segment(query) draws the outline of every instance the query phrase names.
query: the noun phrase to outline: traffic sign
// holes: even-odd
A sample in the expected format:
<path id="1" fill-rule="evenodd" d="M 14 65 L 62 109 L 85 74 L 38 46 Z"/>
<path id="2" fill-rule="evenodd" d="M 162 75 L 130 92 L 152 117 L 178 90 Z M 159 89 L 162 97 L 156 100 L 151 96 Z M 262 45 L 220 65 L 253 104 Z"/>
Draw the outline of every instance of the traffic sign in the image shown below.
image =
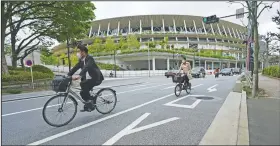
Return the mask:
<path id="1" fill-rule="evenodd" d="M 236 12 L 236 19 L 243 18 L 244 16 L 244 8 L 239 8 L 241 9 L 237 9 Z"/>
<path id="2" fill-rule="evenodd" d="M 27 66 L 31 67 L 33 64 L 32 60 L 27 60 L 26 63 Z"/>

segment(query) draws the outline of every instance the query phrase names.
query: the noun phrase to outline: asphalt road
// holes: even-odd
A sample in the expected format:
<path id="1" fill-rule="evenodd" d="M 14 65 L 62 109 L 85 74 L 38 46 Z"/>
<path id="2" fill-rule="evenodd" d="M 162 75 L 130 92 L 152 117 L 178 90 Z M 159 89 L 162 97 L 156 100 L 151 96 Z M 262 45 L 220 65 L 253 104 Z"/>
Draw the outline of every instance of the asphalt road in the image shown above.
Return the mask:
<path id="1" fill-rule="evenodd" d="M 171 80 L 164 77 L 137 78 L 122 80 L 107 81 L 100 85 L 100 87 L 132 84 L 127 86 L 111 87 L 117 91 L 118 102 L 116 107 L 109 115 L 102 115 L 96 111 L 83 113 L 78 112 L 74 120 L 67 125 L 59 128 L 52 127 L 45 123 L 42 117 L 42 108 L 45 103 L 50 97 L 16 101 L 8 102 L 2 102 L 2 145 L 26 145 L 31 144 L 42 145 L 106 145 L 137 144 L 141 145 L 148 144 L 152 144 L 156 145 L 163 144 L 173 144 L 198 145 L 200 141 L 210 125 L 225 99 L 234 86 L 237 76 L 220 76 L 217 80 L 212 76 L 208 76 L 204 79 L 195 79 L 191 80 L 193 88 L 189 97 L 184 91 L 179 98 L 174 95 L 174 89 L 175 85 Z M 213 100 L 199 100 L 195 98 L 202 96 L 213 97 Z M 26 94 L 16 97 L 30 96 Z M 10 96 L 2 99 L 13 98 Z M 80 103 L 78 109 L 82 108 Z"/>

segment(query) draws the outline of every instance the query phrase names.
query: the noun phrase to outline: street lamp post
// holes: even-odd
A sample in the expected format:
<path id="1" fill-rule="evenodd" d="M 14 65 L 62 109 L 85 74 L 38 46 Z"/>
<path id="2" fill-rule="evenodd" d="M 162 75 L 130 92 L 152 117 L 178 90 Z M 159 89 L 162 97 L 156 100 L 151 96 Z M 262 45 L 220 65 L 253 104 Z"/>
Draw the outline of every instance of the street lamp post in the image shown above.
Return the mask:
<path id="1" fill-rule="evenodd" d="M 116 56 L 115 58 L 116 54 L 116 47 L 114 50 L 114 75 L 116 79 Z M 118 42 L 119 41 L 115 42 L 118 43 Z"/>
<path id="2" fill-rule="evenodd" d="M 116 60 L 115 56 L 116 54 L 116 50 L 114 50 L 114 69 L 115 79 L 116 77 Z"/>
<path id="3" fill-rule="evenodd" d="M 69 46 L 70 48 L 69 44 L 70 46 L 69 41 L 69 39 L 68 36 L 66 42 L 67 40 L 66 44 L 67 42 L 67 49 L 68 59 L 69 71 L 69 73 L 71 69 L 71 65 L 70 54 L 70 50 Z"/>
<path id="4" fill-rule="evenodd" d="M 150 78 L 150 50 L 149 52 L 150 39 L 148 41 L 148 69 L 149 71 L 148 72 Z"/>

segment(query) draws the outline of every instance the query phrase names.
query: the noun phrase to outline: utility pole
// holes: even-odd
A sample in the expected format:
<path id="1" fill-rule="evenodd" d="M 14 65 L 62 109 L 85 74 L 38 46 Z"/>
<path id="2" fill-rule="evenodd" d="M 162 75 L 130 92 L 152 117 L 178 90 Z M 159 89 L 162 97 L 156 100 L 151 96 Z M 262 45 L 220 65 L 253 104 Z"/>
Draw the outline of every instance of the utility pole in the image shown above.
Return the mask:
<path id="1" fill-rule="evenodd" d="M 115 58 L 116 54 L 116 50 L 114 48 L 114 67 L 115 77 L 116 79 L 116 56 Z"/>
<path id="2" fill-rule="evenodd" d="M 149 71 L 148 72 L 150 78 L 150 54 L 149 50 L 150 42 L 150 38 L 148 41 L 148 69 Z"/>
<path id="3" fill-rule="evenodd" d="M 67 41 L 66 39 L 67 43 L 66 41 L 67 45 L 67 47 L 68 59 L 69 71 L 69 73 L 71 69 L 71 65 L 70 54 L 70 47 L 69 49 L 70 45 L 69 47 L 70 43 L 69 45 L 69 38 L 67 34 Z"/>

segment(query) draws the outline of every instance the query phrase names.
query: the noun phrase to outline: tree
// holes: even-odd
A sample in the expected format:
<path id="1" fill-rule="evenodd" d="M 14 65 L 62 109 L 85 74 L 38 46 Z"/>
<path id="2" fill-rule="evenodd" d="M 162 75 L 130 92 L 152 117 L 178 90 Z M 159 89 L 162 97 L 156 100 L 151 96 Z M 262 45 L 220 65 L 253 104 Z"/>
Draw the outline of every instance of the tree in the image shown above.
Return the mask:
<path id="1" fill-rule="evenodd" d="M 7 9 L 5 16 L 7 24 L 4 30 L 8 27 L 10 32 L 3 35 L 8 36 L 10 33 L 11 37 L 13 65 L 17 64 L 15 60 L 24 58 L 38 48 L 37 46 L 41 43 L 50 45 L 49 41 L 46 41 L 45 37 L 48 37 L 56 39 L 59 41 L 66 41 L 70 42 L 70 38 L 75 38 L 73 37 L 81 38 L 86 32 L 89 29 L 91 21 L 95 17 L 93 11 L 95 9 L 94 5 L 90 2 L 31 2 L 6 2 L 3 7 Z M 15 49 L 16 38 L 17 32 L 27 26 L 32 34 L 24 39 L 22 39 L 17 49 Z M 26 55 L 18 57 L 18 54 L 35 40 L 38 41 L 23 53 Z"/>
<path id="2" fill-rule="evenodd" d="M 268 60 L 269 62 L 268 57 L 270 53 L 269 48 L 270 48 L 270 44 L 272 40 L 272 36 L 271 33 L 268 32 L 265 37 L 264 35 L 263 38 L 265 40 L 266 44 L 266 50 L 263 52 L 262 57 L 264 61 L 264 66 L 267 67 L 268 67 Z"/>
<path id="3" fill-rule="evenodd" d="M 50 3 L 35 2 L 27 1 L 29 2 L 19 1 L 21 2 L 9 1 L 2 1 L 1 4 L 1 16 L 2 20 L 1 27 L 1 54 L 2 52 L 1 59 L 2 59 L 1 64 L 2 73 L 7 74 L 8 70 L 6 60 L 4 53 L 4 43 L 6 36 L 11 35 L 15 36 L 15 32 L 16 31 L 11 30 L 8 32 L 5 30 L 13 28 L 15 26 L 20 29 L 25 27 L 30 23 L 20 26 L 21 23 L 25 20 L 32 20 L 32 18 L 26 16 L 33 14 L 34 17 L 36 12 L 32 11 L 37 7 L 47 6 L 51 7 L 53 3 L 49 2 Z M 15 41 L 14 37 L 12 41 L 11 40 L 12 46 L 12 56 L 14 56 L 14 47 Z"/>
<path id="4" fill-rule="evenodd" d="M 278 9 L 277 11 L 277 15 L 273 17 L 272 16 L 272 21 L 275 22 L 278 27 L 277 27 L 280 31 L 280 12 Z M 280 40 L 280 33 L 271 33 L 271 36 L 275 37 L 279 42 Z"/>
<path id="5" fill-rule="evenodd" d="M 102 45 L 102 40 L 100 38 L 96 38 L 93 40 L 93 44 L 88 46 L 89 53 L 92 54 L 93 54 L 103 51 L 104 47 L 103 43 Z"/>
<path id="6" fill-rule="evenodd" d="M 118 46 L 120 50 L 124 50 L 128 48 L 128 45 L 126 39 L 121 36 L 119 42 L 119 46 Z"/>
<path id="7" fill-rule="evenodd" d="M 115 52 L 117 48 L 115 42 L 114 44 L 114 40 L 110 37 L 108 37 L 106 38 L 105 47 L 105 51 L 108 52 L 106 51 L 111 52 Z"/>
<path id="8" fill-rule="evenodd" d="M 127 38 L 127 45 L 129 49 L 139 49 L 140 48 L 140 44 L 139 41 L 138 41 L 136 36 L 134 35 L 128 35 Z"/>
<path id="9" fill-rule="evenodd" d="M 272 5 L 273 3 L 270 5 L 263 3 L 263 1 L 257 2 L 259 1 L 251 1 L 253 2 L 246 1 L 247 8 L 245 5 L 249 12 L 249 18 L 251 21 L 252 30 L 253 34 L 254 46 L 254 60 L 253 79 L 252 96 L 254 99 L 257 95 L 258 91 L 258 83 L 259 79 L 258 75 L 259 65 L 259 41 L 258 24 L 258 19 L 264 10 L 268 8 L 272 8 Z M 262 8 L 259 6 L 264 5 Z M 259 10 L 261 11 L 258 11 Z"/>

